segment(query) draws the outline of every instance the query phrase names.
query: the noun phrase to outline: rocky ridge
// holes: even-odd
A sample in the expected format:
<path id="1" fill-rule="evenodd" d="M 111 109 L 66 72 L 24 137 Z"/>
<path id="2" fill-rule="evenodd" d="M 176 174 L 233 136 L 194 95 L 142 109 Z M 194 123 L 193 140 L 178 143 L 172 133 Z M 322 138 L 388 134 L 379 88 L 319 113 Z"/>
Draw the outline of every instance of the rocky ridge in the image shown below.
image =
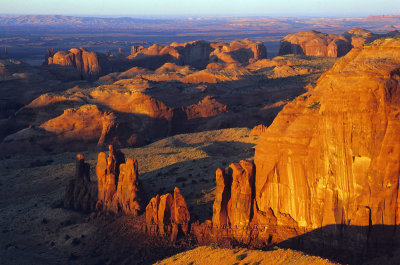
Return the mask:
<path id="1" fill-rule="evenodd" d="M 310 31 L 299 32 L 294 34 L 290 34 L 281 39 L 279 53 L 280 55 L 289 54 L 303 54 L 309 56 L 338 57 L 344 56 L 346 54 L 354 47 L 359 48 L 363 46 L 364 44 L 369 43 L 379 38 L 393 37 L 400 34 L 396 30 L 383 34 L 376 34 L 364 29 L 356 28 L 348 31 L 341 35 L 333 34 L 327 34 L 312 30 Z"/>

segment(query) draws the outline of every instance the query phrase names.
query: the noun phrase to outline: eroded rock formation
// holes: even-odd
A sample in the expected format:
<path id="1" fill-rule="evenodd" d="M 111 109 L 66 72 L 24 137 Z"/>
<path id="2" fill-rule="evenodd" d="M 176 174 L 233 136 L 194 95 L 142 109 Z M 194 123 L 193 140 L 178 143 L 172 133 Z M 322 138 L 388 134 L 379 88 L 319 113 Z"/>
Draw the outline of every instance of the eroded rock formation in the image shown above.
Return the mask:
<path id="1" fill-rule="evenodd" d="M 317 87 L 285 106 L 271 125 L 262 135 L 256 148 L 254 166 L 249 162 L 232 164 L 228 170 L 218 169 L 216 175 L 217 186 L 212 221 L 191 227 L 200 243 L 228 237 L 247 243 L 258 238 L 268 243 L 281 242 L 303 247 L 307 245 L 319 248 L 321 243 L 334 248 L 364 251 L 372 245 L 382 248 L 399 241 L 397 226 L 400 222 L 398 207 L 400 168 L 400 70 L 400 40 L 384 39 L 360 48 L 355 48 L 319 79 Z"/>
<path id="2" fill-rule="evenodd" d="M 146 229 L 148 233 L 155 235 L 159 235 L 163 237 L 169 237 L 171 242 L 175 242 L 180 232 L 181 232 L 185 235 L 189 234 L 190 214 L 186 202 L 179 189 L 180 188 L 175 187 L 173 197 L 170 193 L 160 196 L 158 195 L 152 198 L 146 208 Z"/>
<path id="3" fill-rule="evenodd" d="M 64 202 L 64 207 L 71 209 L 87 212 L 92 212 L 95 208 L 97 197 L 97 188 L 95 183 L 91 182 L 90 177 L 90 165 L 84 161 L 84 157 L 82 154 L 78 154 L 76 158 L 76 164 L 75 177 L 69 181 L 66 190 Z"/>
<path id="4" fill-rule="evenodd" d="M 140 182 L 138 178 L 138 164 L 136 159 L 128 158 L 125 162 L 125 158 L 122 152 L 114 149 L 111 144 L 109 147 L 109 153 L 108 157 L 104 152 L 99 152 L 96 168 L 96 173 L 98 180 L 98 200 L 96 206 L 97 210 L 103 211 L 122 212 L 127 214 L 138 215 L 142 210 L 141 206 L 142 202 L 142 190 Z"/>
<path id="5" fill-rule="evenodd" d="M 299 32 L 295 34 L 290 34 L 286 36 L 281 40 L 279 53 L 280 55 L 289 54 L 303 54 L 309 56 L 336 57 L 341 57 L 348 53 L 353 47 L 360 48 L 365 44 L 370 43 L 379 38 L 383 38 L 399 36 L 399 32 L 395 30 L 384 34 L 376 34 L 364 29 L 358 28 L 354 28 L 340 35 L 332 34 L 327 34 L 312 30 L 311 31 Z"/>
<path id="6" fill-rule="evenodd" d="M 262 42 L 255 42 L 248 39 L 238 41 L 234 41 L 229 43 L 212 43 L 205 41 L 196 41 L 185 43 L 177 43 L 175 42 L 167 46 L 163 46 L 155 44 L 147 48 L 140 46 L 136 47 L 132 45 L 131 54 L 128 58 L 137 62 L 139 66 L 143 66 L 151 69 L 155 69 L 168 62 L 180 65 L 188 65 L 198 69 L 204 69 L 209 63 L 218 62 L 229 64 L 248 64 L 267 57 L 267 52 L 266 48 Z M 153 59 L 157 57 L 157 61 Z"/>
<path id="7" fill-rule="evenodd" d="M 267 126 L 263 125 L 264 124 L 261 124 L 254 126 L 250 133 L 250 136 L 257 136 L 261 135 L 267 130 Z"/>
<path id="8" fill-rule="evenodd" d="M 279 54 L 281 55 L 294 53 L 295 54 L 302 54 L 310 56 L 337 57 L 343 56 L 349 52 L 352 47 L 350 41 L 343 36 L 332 34 L 325 34 L 317 31 L 311 30 L 312 31 L 300 32 L 294 34 L 290 34 L 286 36 L 281 40 Z"/>
<path id="9" fill-rule="evenodd" d="M 362 49 L 355 48 L 346 56 L 335 64 L 333 68 L 321 77 L 315 90 L 287 105 L 263 135 L 256 149 L 255 160 L 257 169 L 256 180 L 256 204 L 259 210 L 266 212 L 271 209 L 276 213 L 289 214 L 299 227 L 314 229 L 332 224 L 369 226 L 378 225 L 398 225 L 399 219 L 397 205 L 400 162 L 400 122 L 398 118 L 400 105 L 399 68 L 400 42 L 392 39 L 386 39 L 382 43 L 372 44 Z"/>
<path id="10" fill-rule="evenodd" d="M 111 72 L 112 67 L 106 55 L 99 53 L 94 52 L 90 52 L 82 48 L 77 49 L 73 48 L 67 52 L 63 51 L 59 51 L 55 53 L 49 52 L 46 53 L 46 59 L 45 64 L 49 65 L 54 64 L 65 66 L 72 66 L 81 74 L 82 78 L 91 80 L 96 79 L 101 75 Z"/>

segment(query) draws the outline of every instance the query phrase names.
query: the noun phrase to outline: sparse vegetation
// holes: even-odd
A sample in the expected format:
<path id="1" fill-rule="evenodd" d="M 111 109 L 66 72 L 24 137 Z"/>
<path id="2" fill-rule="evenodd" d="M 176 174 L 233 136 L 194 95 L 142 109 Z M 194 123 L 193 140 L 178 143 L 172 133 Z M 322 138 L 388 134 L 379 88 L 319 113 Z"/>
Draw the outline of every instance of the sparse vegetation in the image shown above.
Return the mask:
<path id="1" fill-rule="evenodd" d="M 213 249 L 215 249 L 219 248 L 219 243 L 217 242 L 213 242 L 210 244 L 210 248 Z"/>
<path id="2" fill-rule="evenodd" d="M 317 102 L 314 102 L 308 105 L 307 107 L 308 109 L 312 109 L 319 110 L 321 106 L 319 101 L 315 101 Z"/>
<path id="3" fill-rule="evenodd" d="M 241 254 L 240 254 L 236 256 L 236 259 L 240 261 L 246 258 L 247 256 L 247 254 L 245 253 Z"/>

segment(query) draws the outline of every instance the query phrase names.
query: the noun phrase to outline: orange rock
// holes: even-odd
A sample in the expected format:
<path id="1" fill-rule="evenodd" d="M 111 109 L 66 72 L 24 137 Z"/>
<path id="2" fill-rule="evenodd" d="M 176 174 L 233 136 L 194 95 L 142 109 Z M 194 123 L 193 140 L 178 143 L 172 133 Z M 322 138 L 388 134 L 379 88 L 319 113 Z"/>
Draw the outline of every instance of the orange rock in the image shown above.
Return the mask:
<path id="1" fill-rule="evenodd" d="M 47 64 L 56 64 L 64 66 L 71 66 L 77 69 L 78 72 L 81 73 L 82 77 L 86 79 L 97 79 L 101 75 L 108 74 L 111 70 L 111 66 L 108 60 L 106 55 L 98 53 L 93 52 L 89 52 L 82 48 L 78 49 L 75 48 L 68 51 L 70 52 L 60 51 L 57 52 L 53 55 L 49 53 L 47 55 Z"/>
<path id="2" fill-rule="evenodd" d="M 174 202 L 173 209 L 174 207 L 173 215 L 174 213 L 173 222 L 174 223 L 178 225 L 181 225 L 183 231 L 185 235 L 187 234 L 189 230 L 190 216 L 186 202 L 179 189 L 179 188 L 175 187 L 174 192 Z"/>
<path id="3" fill-rule="evenodd" d="M 262 124 L 258 124 L 260 125 L 256 125 L 252 130 L 251 129 L 250 136 L 256 136 L 261 135 L 267 130 L 267 126 L 266 126 Z"/>
<path id="4" fill-rule="evenodd" d="M 119 209 L 125 213 L 131 214 L 135 216 L 141 212 L 142 190 L 141 185 L 138 178 L 138 163 L 136 159 L 128 158 L 125 164 L 120 164 L 120 169 L 117 188 L 117 194 Z"/>
<path id="5" fill-rule="evenodd" d="M 98 180 L 98 196 L 97 209 L 99 210 L 112 211 L 116 213 L 121 212 L 136 216 L 141 212 L 142 194 L 142 188 L 138 176 L 138 164 L 136 159 L 128 158 L 124 164 L 125 159 L 123 153 L 118 150 L 115 150 L 111 144 L 109 147 L 109 156 L 102 152 L 98 156 L 98 160 L 96 168 L 96 173 Z"/>
<path id="6" fill-rule="evenodd" d="M 247 226 L 250 222 L 252 208 L 253 194 L 254 177 L 255 171 L 253 162 L 243 160 L 238 163 L 234 163 L 229 166 L 232 172 L 231 198 L 228 204 L 228 212 L 230 224 L 232 226 Z"/>
<path id="7" fill-rule="evenodd" d="M 160 201 L 160 197 L 158 194 L 157 196 L 152 198 L 146 208 L 146 223 L 147 231 L 151 234 L 156 234 L 158 231 L 158 213 Z"/>
<path id="8" fill-rule="evenodd" d="M 213 214 L 212 221 L 213 225 L 219 227 L 226 226 L 228 223 L 228 202 L 230 198 L 231 193 L 232 177 L 230 174 L 225 173 L 224 169 L 218 168 L 216 172 L 216 192 L 213 207 Z"/>
<path id="9" fill-rule="evenodd" d="M 267 212 L 270 208 L 273 212 L 286 215 L 300 227 L 314 229 L 330 225 L 399 225 L 399 217 L 397 200 L 398 194 L 400 159 L 400 122 L 397 115 L 400 102 L 398 65 L 400 64 L 400 41 L 392 39 L 378 40 L 362 49 L 355 48 L 338 62 L 320 78 L 314 90 L 284 107 L 261 138 L 255 152 L 256 176 L 256 189 L 255 200 L 260 211 Z M 292 227 L 282 215 L 276 215 L 278 223 Z"/>
<path id="10" fill-rule="evenodd" d="M 181 194 L 179 188 L 174 188 L 174 198 L 170 193 L 160 196 L 158 195 L 152 198 L 146 208 L 146 222 L 147 232 L 151 234 L 157 234 L 163 237 L 169 237 L 171 242 L 175 242 L 181 230 L 186 236 L 189 232 L 190 215 L 184 198 Z"/>
<path id="11" fill-rule="evenodd" d="M 337 57 L 343 56 L 352 48 L 350 43 L 344 36 L 331 34 L 326 34 L 316 31 L 310 30 L 312 31 L 300 32 L 294 34 L 290 34 L 286 36 L 281 40 L 279 54 L 281 55 L 294 53 L 295 54 L 304 54 L 310 56 Z"/>
<path id="12" fill-rule="evenodd" d="M 171 194 L 169 193 L 164 195 L 160 196 L 160 202 L 158 210 L 158 223 L 159 233 L 161 236 L 165 236 L 165 235 L 170 233 L 171 231 L 171 221 L 174 216 L 174 200 Z"/>
<path id="13" fill-rule="evenodd" d="M 186 115 L 189 120 L 191 119 L 202 118 L 212 117 L 224 112 L 227 112 L 227 106 L 222 104 L 215 99 L 210 96 L 206 96 L 206 97 L 196 104 L 191 105 L 186 107 L 185 109 Z"/>

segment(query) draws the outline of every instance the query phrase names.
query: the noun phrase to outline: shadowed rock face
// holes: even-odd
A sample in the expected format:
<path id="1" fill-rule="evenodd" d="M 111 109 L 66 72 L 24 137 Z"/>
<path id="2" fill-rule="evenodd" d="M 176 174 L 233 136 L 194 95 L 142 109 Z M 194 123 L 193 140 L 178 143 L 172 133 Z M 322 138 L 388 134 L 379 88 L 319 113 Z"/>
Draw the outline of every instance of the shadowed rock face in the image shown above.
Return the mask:
<path id="1" fill-rule="evenodd" d="M 90 181 L 90 165 L 84 162 L 84 156 L 80 154 L 77 155 L 76 165 L 75 178 L 71 179 L 67 186 L 65 196 L 64 203 L 64 207 L 71 209 L 87 212 L 94 211 L 97 198 L 97 189 L 95 183 Z"/>
<path id="2" fill-rule="evenodd" d="M 161 196 L 157 195 L 156 197 L 152 198 L 146 208 L 146 221 L 147 233 L 155 235 L 159 235 L 163 237 L 170 237 L 171 242 L 175 242 L 180 231 L 186 236 L 189 232 L 190 214 L 188 210 L 186 202 L 179 189 L 180 188 L 175 187 L 173 196 L 169 193 Z"/>
<path id="3" fill-rule="evenodd" d="M 98 161 L 96 167 L 96 173 L 98 180 L 98 200 L 96 206 L 97 210 L 104 211 L 111 211 L 116 213 L 121 212 L 137 216 L 142 210 L 141 206 L 143 194 L 140 182 L 138 178 L 138 164 L 136 159 L 127 158 L 126 163 L 123 153 L 118 150 L 115 150 L 110 144 L 109 149 L 109 156 L 102 152 L 98 156 Z"/>

